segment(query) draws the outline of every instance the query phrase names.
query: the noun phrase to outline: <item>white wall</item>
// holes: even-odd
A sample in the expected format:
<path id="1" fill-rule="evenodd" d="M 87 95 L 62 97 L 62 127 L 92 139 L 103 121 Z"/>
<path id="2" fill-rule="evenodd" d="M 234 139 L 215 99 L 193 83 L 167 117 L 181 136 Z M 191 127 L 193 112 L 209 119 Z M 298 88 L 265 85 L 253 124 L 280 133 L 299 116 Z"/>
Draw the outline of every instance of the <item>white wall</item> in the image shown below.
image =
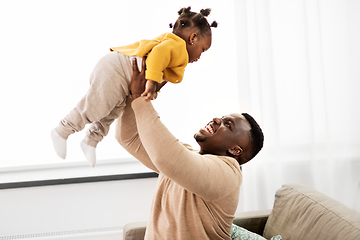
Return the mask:
<path id="1" fill-rule="evenodd" d="M 39 239 L 44 240 L 56 239 L 117 240 L 121 239 L 123 226 L 128 223 L 148 220 L 153 195 L 156 184 L 157 178 L 142 178 L 144 179 L 121 180 L 99 182 L 32 187 L 0 189 L 0 240 L 15 239 Z M 19 178 L 29 182 L 50 179 L 73 179 L 76 173 L 81 178 L 115 174 L 124 174 L 145 173 L 150 171 L 145 167 L 140 167 L 140 163 L 129 158 L 126 163 L 117 161 L 101 162 L 95 168 L 91 168 L 85 164 L 76 165 L 70 164 L 66 167 L 27 169 L 20 171 L 16 169 L 0 170 L 0 181 L 4 184 L 15 182 Z M 243 202 L 239 201 L 238 211 L 244 211 L 241 207 Z"/>
<path id="2" fill-rule="evenodd" d="M 107 234 L 101 230 L 113 230 L 114 237 L 121 237 L 121 227 L 130 222 L 143 221 L 147 221 L 149 214 L 152 197 L 157 178 L 143 179 L 114 181 L 63 185 L 10 189 L 0 190 L 0 239 L 22 239 L 20 235 L 29 236 L 33 234 L 46 233 L 50 236 L 42 239 L 53 239 L 56 233 L 60 235 L 55 239 L 61 239 L 70 235 L 81 231 L 91 233 L 92 236 Z M 3 236 L 10 236 L 15 234 L 19 238 L 6 238 Z M 75 234 L 72 239 L 83 234 Z"/>

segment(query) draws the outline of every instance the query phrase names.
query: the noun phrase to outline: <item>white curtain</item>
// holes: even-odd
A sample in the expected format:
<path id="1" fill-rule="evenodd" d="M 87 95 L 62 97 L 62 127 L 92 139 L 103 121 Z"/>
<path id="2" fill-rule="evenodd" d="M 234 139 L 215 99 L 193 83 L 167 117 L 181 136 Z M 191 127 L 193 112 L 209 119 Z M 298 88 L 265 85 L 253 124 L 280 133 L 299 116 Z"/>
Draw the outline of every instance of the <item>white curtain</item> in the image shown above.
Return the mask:
<path id="1" fill-rule="evenodd" d="M 239 210 L 251 210 L 268 209 L 272 207 L 275 191 L 284 183 L 298 183 L 312 187 L 360 212 L 360 129 L 359 125 L 360 109 L 360 45 L 360 1 L 342 0 L 235 0 L 235 10 L 237 42 L 238 72 L 239 91 L 241 110 L 250 112 L 261 124 L 265 137 L 264 148 L 254 160 L 243 166 L 244 181 L 242 186 Z"/>

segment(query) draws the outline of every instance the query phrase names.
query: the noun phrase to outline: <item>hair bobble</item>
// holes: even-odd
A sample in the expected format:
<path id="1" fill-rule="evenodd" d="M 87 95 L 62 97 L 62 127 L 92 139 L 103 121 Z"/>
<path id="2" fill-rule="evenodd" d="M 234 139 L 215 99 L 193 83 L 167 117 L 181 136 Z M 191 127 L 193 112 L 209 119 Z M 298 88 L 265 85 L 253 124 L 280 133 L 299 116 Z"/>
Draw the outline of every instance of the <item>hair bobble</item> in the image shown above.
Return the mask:
<path id="1" fill-rule="evenodd" d="M 173 28 L 173 32 L 176 32 L 180 30 L 188 27 L 195 28 L 200 32 L 198 34 L 211 36 L 211 27 L 217 27 L 218 24 L 215 21 L 211 24 L 208 22 L 206 17 L 210 15 L 211 10 L 210 8 L 202 9 L 201 9 L 199 13 L 194 12 L 190 11 L 192 7 L 188 7 L 186 8 L 181 8 L 178 12 L 179 17 L 178 18 L 174 24 L 169 24 L 170 28 Z"/>
<path id="2" fill-rule="evenodd" d="M 213 21 L 211 25 L 209 26 L 212 27 L 217 28 L 218 24 L 216 21 Z"/>
<path id="3" fill-rule="evenodd" d="M 209 16 L 209 15 L 211 11 L 211 9 L 209 8 L 205 9 L 201 9 L 199 13 L 200 14 L 205 17 Z"/>
<path id="4" fill-rule="evenodd" d="M 181 15 L 190 13 L 191 7 L 186 7 L 188 8 L 183 8 L 178 11 L 178 14 Z"/>

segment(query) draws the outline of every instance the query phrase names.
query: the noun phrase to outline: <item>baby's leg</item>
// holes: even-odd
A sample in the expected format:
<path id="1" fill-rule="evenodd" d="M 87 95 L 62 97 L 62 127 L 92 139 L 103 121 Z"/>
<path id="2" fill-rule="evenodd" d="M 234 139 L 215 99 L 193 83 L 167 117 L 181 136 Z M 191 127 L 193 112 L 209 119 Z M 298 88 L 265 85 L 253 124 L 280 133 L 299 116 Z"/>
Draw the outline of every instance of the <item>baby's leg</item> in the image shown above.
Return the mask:
<path id="1" fill-rule="evenodd" d="M 82 130 L 85 126 L 85 124 L 91 123 L 99 121 L 109 115 L 118 104 L 122 102 L 129 93 L 129 86 L 132 75 L 130 62 L 128 58 L 121 54 L 115 52 L 111 52 L 103 57 L 96 65 L 90 77 L 90 87 L 87 93 L 70 113 L 63 119 L 55 130 L 55 131 L 62 139 L 67 139 L 70 134 Z M 91 146 L 96 147 L 96 144 L 92 143 Z M 108 133 L 101 135 L 104 136 Z"/>
<path id="2" fill-rule="evenodd" d="M 91 123 L 89 128 L 86 132 L 86 136 L 83 140 L 83 142 L 90 146 L 95 147 L 97 146 L 98 142 L 99 142 L 108 134 L 110 127 L 114 120 L 118 118 L 122 110 L 126 103 L 126 96 L 125 96 L 123 101 L 118 103 L 115 107 L 110 113 L 109 115 L 98 121 Z"/>
<path id="3" fill-rule="evenodd" d="M 85 155 L 90 166 L 94 167 L 96 163 L 96 153 L 95 149 L 97 145 L 103 138 L 105 136 L 109 133 L 110 126 L 114 120 L 118 118 L 121 112 L 124 107 L 126 102 L 125 103 L 125 100 L 119 104 L 111 111 L 109 115 L 99 121 L 93 122 L 90 126 L 88 130 L 86 132 L 86 136 L 80 144 L 81 148 L 83 151 Z"/>
<path id="4" fill-rule="evenodd" d="M 104 106 L 97 105 L 102 109 L 106 109 L 106 115 L 98 119 L 94 119 L 86 133 L 86 136 L 82 142 L 81 147 L 87 159 L 91 166 L 94 166 L 96 162 L 96 158 L 95 149 L 99 141 L 100 141 L 108 134 L 110 126 L 114 120 L 118 118 L 122 109 L 126 103 L 126 96 L 130 94 L 129 87 L 132 75 L 132 69 L 129 58 L 119 53 L 112 53 L 113 60 L 109 62 L 108 61 L 107 66 L 112 65 L 114 66 L 106 72 L 102 71 L 98 72 L 95 69 L 92 76 L 105 75 L 109 80 L 101 86 L 104 90 L 107 100 Z"/>
<path id="5" fill-rule="evenodd" d="M 83 106 L 91 106 L 88 100 L 92 96 L 89 96 L 90 90 L 81 100 L 74 109 L 72 109 L 66 117 L 61 120 L 59 124 L 56 128 L 52 130 L 51 135 L 52 140 L 55 151 L 59 157 L 65 159 L 67 150 L 67 140 L 70 135 L 81 130 L 85 127 L 85 124 L 90 123 L 90 119 L 88 117 L 90 108 L 86 108 Z M 90 89 L 93 88 L 95 84 L 91 84 Z"/>

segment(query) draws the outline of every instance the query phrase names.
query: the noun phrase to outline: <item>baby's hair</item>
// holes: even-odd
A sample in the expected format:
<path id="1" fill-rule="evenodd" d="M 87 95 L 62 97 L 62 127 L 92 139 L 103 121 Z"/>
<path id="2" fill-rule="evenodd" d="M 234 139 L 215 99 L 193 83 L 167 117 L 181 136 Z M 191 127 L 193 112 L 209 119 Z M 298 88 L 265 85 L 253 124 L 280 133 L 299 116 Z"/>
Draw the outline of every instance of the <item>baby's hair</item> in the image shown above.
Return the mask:
<path id="1" fill-rule="evenodd" d="M 210 8 L 200 10 L 200 13 L 192 12 L 190 11 L 192 7 L 188 7 L 186 8 L 181 8 L 178 12 L 179 16 L 177 20 L 174 25 L 170 24 L 170 28 L 173 28 L 173 32 L 180 29 L 190 27 L 194 27 L 198 29 L 200 35 L 211 35 L 211 27 L 215 27 L 216 28 L 218 24 L 214 20 L 210 25 L 208 22 L 206 18 L 209 14 L 210 14 L 211 10 Z"/>

